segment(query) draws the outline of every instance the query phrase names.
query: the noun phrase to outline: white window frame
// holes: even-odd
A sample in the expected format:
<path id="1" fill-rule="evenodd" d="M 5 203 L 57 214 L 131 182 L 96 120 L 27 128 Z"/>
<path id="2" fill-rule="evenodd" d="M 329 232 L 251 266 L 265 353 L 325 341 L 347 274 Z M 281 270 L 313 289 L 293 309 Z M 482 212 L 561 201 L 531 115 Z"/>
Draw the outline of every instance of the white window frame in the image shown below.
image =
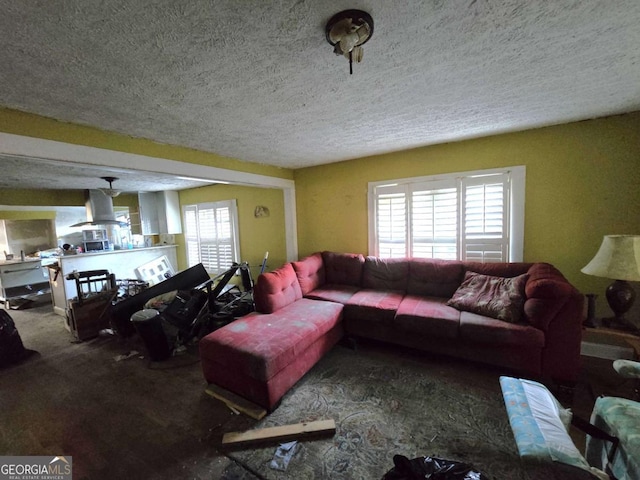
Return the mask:
<path id="1" fill-rule="evenodd" d="M 216 275 L 226 271 L 231 265 L 221 264 L 218 260 L 219 268 L 215 268 L 206 262 L 202 262 L 201 255 L 201 243 L 203 243 L 200 233 L 200 223 L 198 217 L 199 210 L 210 210 L 221 211 L 228 208 L 229 214 L 229 225 L 231 233 L 231 238 L 229 242 L 232 249 L 232 257 L 231 262 L 239 263 L 240 255 L 240 249 L 237 206 L 235 199 L 221 201 L 201 203 L 188 205 L 184 205 L 182 209 L 183 217 L 183 227 L 185 242 L 185 250 L 188 268 L 201 262 L 209 273 Z M 187 215 L 191 212 L 195 212 L 196 216 L 196 225 L 197 231 L 193 232 L 188 229 L 187 220 Z M 197 258 L 192 258 L 189 247 L 190 243 L 197 242 Z"/>
<path id="2" fill-rule="evenodd" d="M 377 204 L 377 192 L 384 188 L 387 192 L 398 191 L 403 191 L 408 194 L 422 184 L 429 185 L 433 187 L 455 185 L 458 193 L 458 205 L 463 201 L 463 183 L 476 180 L 484 176 L 499 174 L 508 174 L 506 216 L 508 223 L 506 230 L 508 249 L 507 254 L 508 262 L 523 262 L 526 170 L 526 166 L 514 166 L 512 167 L 460 172 L 438 175 L 406 178 L 368 183 L 368 247 L 369 255 L 380 256 L 378 251 Z M 460 235 L 461 230 L 462 214 L 458 213 L 457 218 L 457 251 L 459 260 L 464 250 L 464 240 Z M 406 208 L 407 222 L 410 222 L 410 208 Z M 406 243 L 408 250 L 410 246 L 409 233 L 407 233 Z M 407 256 L 411 256 L 409 251 Z"/>

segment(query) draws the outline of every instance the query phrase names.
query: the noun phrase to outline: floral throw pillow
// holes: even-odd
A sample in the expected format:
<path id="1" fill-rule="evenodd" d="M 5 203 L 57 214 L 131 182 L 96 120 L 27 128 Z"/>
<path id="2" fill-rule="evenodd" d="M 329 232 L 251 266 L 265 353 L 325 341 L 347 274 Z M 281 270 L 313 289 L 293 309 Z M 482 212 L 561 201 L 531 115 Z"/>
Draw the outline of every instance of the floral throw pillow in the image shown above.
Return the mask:
<path id="1" fill-rule="evenodd" d="M 464 280 L 447 304 L 459 310 L 467 311 L 512 323 L 518 323 L 522 316 L 525 297 L 525 285 L 528 278 L 528 274 L 509 278 L 485 275 L 473 272 L 467 270 Z"/>

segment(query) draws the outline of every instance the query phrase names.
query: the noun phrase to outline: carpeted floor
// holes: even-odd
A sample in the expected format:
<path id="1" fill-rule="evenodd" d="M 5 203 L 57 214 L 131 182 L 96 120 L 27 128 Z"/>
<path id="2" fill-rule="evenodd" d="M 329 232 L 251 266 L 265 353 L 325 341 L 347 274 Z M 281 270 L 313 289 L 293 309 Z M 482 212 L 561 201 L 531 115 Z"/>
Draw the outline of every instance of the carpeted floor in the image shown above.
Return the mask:
<path id="1" fill-rule="evenodd" d="M 126 341 L 113 337 L 96 338 L 82 343 L 75 343 L 70 333 L 64 329 L 63 318 L 53 313 L 51 304 L 41 302 L 29 308 L 9 312 L 14 319 L 25 346 L 38 352 L 19 364 L 0 370 L 0 455 L 65 455 L 73 457 L 74 479 L 205 479 L 220 478 L 231 461 L 214 448 L 221 434 L 225 430 L 244 430 L 252 427 L 256 421 L 243 416 L 236 416 L 225 406 L 204 393 L 206 385 L 196 356 L 187 354 L 164 362 L 149 362 L 145 355 L 144 344 L 136 337 Z M 117 356 L 126 354 L 134 350 L 141 353 L 117 362 Z"/>
<path id="2" fill-rule="evenodd" d="M 76 344 L 48 302 L 40 302 L 23 309 L 10 311 L 26 347 L 38 352 L 19 364 L 0 370 L 0 455 L 72 455 L 75 479 L 110 479 L 117 478 L 162 479 L 178 478 L 234 480 L 332 478 L 340 479 L 379 478 L 392 467 L 392 456 L 397 453 L 410 457 L 431 455 L 470 463 L 493 479 L 581 478 L 556 466 L 549 468 L 522 464 L 516 455 L 497 381 L 500 371 L 449 358 L 404 352 L 398 348 L 362 343 L 356 352 L 338 345 L 292 389 L 277 410 L 259 422 L 233 412 L 204 393 L 205 385 L 195 349 L 183 356 L 156 363 L 147 361 L 143 344 L 137 337 L 127 340 L 107 336 Z M 303 442 L 284 473 L 268 468 L 276 446 L 229 451 L 219 448 L 222 433 L 327 418 L 335 419 L 338 431 L 333 438 Z M 576 390 L 575 408 L 589 412 L 593 402 L 592 394 L 609 393 L 619 385 L 613 383 L 604 386 L 610 390 L 603 392 L 601 379 L 610 380 L 608 364 L 601 378 L 585 370 L 589 387 Z M 116 357 L 134 350 L 141 353 L 116 362 Z"/>
<path id="3" fill-rule="evenodd" d="M 269 469 L 274 447 L 249 449 L 229 453 L 241 464 L 269 479 L 379 479 L 393 466 L 392 458 L 395 453 L 409 457 L 432 456 L 470 464 L 492 479 L 577 479 L 591 478 L 582 472 L 553 465 L 526 464 L 519 459 L 508 423 L 498 382 L 499 371 L 465 362 L 433 357 L 417 357 L 381 347 L 352 350 L 337 346 L 283 399 L 279 408 L 258 425 L 264 427 L 333 418 L 338 426 L 334 438 L 303 443 L 302 448 L 291 461 L 285 473 Z"/>

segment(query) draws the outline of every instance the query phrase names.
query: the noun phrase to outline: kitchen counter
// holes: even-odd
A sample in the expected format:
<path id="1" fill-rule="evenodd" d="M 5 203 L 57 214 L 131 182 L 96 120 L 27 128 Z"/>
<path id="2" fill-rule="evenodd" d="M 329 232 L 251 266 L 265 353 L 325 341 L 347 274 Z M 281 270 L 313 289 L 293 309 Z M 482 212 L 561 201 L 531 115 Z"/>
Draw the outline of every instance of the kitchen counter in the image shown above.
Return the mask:
<path id="1" fill-rule="evenodd" d="M 4 307 L 9 309 L 11 300 L 32 297 L 49 293 L 49 282 L 47 282 L 47 277 L 41 263 L 40 259 L 35 259 L 29 258 L 22 261 L 21 259 L 13 260 L 4 260 L 0 261 L 0 301 L 4 302 Z"/>
<path id="2" fill-rule="evenodd" d="M 77 257 L 101 256 L 125 253 L 133 253 L 145 251 L 151 251 L 169 248 L 175 249 L 178 245 L 156 245 L 149 247 L 137 247 L 130 249 L 107 250 L 101 251 L 90 251 L 81 253 L 67 254 L 63 255 L 62 258 Z"/>
<path id="3" fill-rule="evenodd" d="M 65 279 L 68 275 L 76 271 L 78 272 L 100 270 L 107 270 L 115 275 L 117 280 L 137 279 L 136 269 L 149 263 L 166 257 L 166 261 L 174 271 L 177 271 L 177 245 L 158 245 L 158 246 L 129 249 L 71 254 L 62 255 L 56 259 L 59 270 L 58 275 L 50 265 L 51 272 L 49 277 L 51 285 L 54 312 L 63 316 L 67 316 L 68 301 L 78 296 L 75 281 Z"/>
<path id="4" fill-rule="evenodd" d="M 42 261 L 38 258 L 29 257 L 25 257 L 25 259 L 23 262 L 19 257 L 18 259 L 6 260 L 0 260 L 0 266 L 7 265 L 11 265 L 27 263 L 41 262 Z"/>

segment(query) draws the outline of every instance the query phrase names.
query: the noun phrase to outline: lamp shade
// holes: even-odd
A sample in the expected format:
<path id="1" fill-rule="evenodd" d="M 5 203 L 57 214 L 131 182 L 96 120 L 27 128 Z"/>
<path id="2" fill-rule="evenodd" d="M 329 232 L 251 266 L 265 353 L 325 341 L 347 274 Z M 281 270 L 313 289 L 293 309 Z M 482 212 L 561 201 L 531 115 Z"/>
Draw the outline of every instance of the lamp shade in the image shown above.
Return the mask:
<path id="1" fill-rule="evenodd" d="M 603 237 L 603 241 L 598 251 L 594 257 L 581 271 L 586 274 L 617 280 L 636 281 L 640 281 L 640 236 L 634 235 L 608 235 Z"/>

